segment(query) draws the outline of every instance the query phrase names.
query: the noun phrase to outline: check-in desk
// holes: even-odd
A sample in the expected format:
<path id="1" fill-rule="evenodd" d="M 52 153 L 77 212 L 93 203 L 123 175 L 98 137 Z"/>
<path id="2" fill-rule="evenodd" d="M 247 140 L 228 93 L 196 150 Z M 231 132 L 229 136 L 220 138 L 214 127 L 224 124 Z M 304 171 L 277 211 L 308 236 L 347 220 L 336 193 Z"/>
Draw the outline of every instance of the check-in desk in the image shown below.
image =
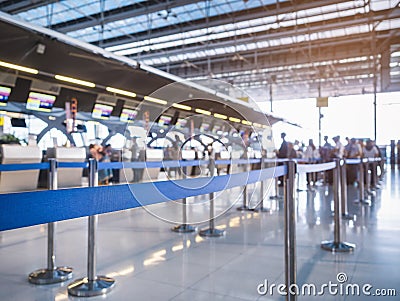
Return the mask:
<path id="1" fill-rule="evenodd" d="M 0 192 L 14 192 L 36 190 L 38 184 L 39 170 L 25 170 L 19 171 L 0 172 Z M 1 164 L 13 164 L 36 163 L 40 163 L 42 158 L 42 153 L 37 146 L 25 146 L 4 144 L 0 146 L 1 158 Z"/>
<path id="2" fill-rule="evenodd" d="M 196 156 L 195 151 L 193 150 L 182 150 L 181 154 L 182 158 L 182 160 L 195 160 Z M 186 171 L 186 175 L 189 176 L 193 174 L 192 172 L 194 167 L 192 166 L 188 166 L 184 168 Z"/>
<path id="3" fill-rule="evenodd" d="M 55 148 L 47 148 L 47 159 L 54 158 L 59 162 L 84 162 L 86 159 L 86 152 L 85 148 L 77 148 L 73 147 L 69 148 L 65 147 L 59 147 Z M 82 176 L 83 168 L 58 168 L 58 188 L 77 187 L 82 186 Z"/>
<path id="4" fill-rule="evenodd" d="M 146 149 L 146 161 L 148 162 L 153 161 L 157 161 L 159 162 L 163 160 L 163 150 L 161 149 Z M 158 179 L 160 171 L 159 167 L 155 168 L 146 168 L 143 173 L 142 181 L 146 182 L 156 180 Z"/>

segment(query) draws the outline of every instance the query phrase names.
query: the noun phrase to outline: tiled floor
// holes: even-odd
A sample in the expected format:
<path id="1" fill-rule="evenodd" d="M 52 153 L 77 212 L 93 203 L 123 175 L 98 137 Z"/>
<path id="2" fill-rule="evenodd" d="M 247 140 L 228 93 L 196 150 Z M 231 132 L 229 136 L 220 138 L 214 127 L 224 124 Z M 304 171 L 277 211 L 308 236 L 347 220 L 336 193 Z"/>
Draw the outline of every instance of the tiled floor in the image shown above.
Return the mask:
<path id="1" fill-rule="evenodd" d="M 259 295 L 257 286 L 267 280 L 269 285 L 284 283 L 283 233 L 283 202 L 267 200 L 266 205 L 276 209 L 270 213 L 239 212 L 233 208 L 215 220 L 218 228 L 227 230 L 224 237 L 205 239 L 196 234 L 178 234 L 170 231 L 171 224 L 155 217 L 142 208 L 99 216 L 97 274 L 110 275 L 117 280 L 116 286 L 107 296 L 87 298 L 71 297 L 67 295 L 66 283 L 61 285 L 36 286 L 28 283 L 27 276 L 30 272 L 45 265 L 46 239 L 46 226 L 37 226 L 0 233 L 0 300 L 41 300 L 175 300 L 285 300 L 275 289 L 274 294 Z M 322 296 L 298 296 L 298 300 L 363 300 L 367 299 L 388 300 L 400 300 L 400 170 L 396 167 L 392 170 L 389 165 L 382 189 L 378 191 L 371 207 L 352 203 L 357 196 L 357 187 L 349 187 L 349 211 L 357 216 L 356 221 L 342 221 L 342 239 L 357 245 L 355 252 L 351 254 L 334 254 L 321 250 L 319 245 L 322 240 L 333 239 L 333 220 L 331 215 L 332 193 L 330 187 L 320 186 L 313 192 L 304 191 L 296 192 L 297 206 L 297 277 L 299 286 L 312 283 L 318 288 L 330 282 L 337 284 L 337 273 L 345 273 L 348 280 L 341 285 L 353 284 L 361 287 L 365 284 L 372 284 L 371 295 L 377 289 L 397 289 L 397 296 L 380 297 L 339 293 L 333 296 L 326 288 Z M 87 227 L 85 218 L 59 223 L 57 229 L 57 264 L 74 266 L 74 278 L 85 276 L 87 247 L 86 243 Z M 217 210 L 229 206 L 239 191 L 221 193 L 216 202 Z M 172 209 L 165 203 L 153 208 L 152 212 L 171 214 Z M 207 216 L 208 212 L 203 206 L 191 206 L 192 213 Z M 204 223 L 197 226 L 203 228 L 208 226 Z M 249 193 L 255 188 L 250 186 Z M 196 199 L 188 202 L 200 202 Z M 301 178 L 300 186 L 304 184 Z"/>

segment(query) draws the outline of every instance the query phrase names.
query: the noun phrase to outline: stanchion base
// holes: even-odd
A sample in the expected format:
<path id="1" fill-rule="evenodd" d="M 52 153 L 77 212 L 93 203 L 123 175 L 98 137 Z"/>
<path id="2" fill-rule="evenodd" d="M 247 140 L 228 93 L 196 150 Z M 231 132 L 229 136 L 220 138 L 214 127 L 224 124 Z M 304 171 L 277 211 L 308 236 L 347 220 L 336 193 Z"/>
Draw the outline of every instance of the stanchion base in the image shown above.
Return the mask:
<path id="1" fill-rule="evenodd" d="M 173 232 L 182 233 L 190 233 L 195 232 L 196 228 L 190 225 L 186 224 L 183 224 L 176 226 L 171 229 Z"/>
<path id="2" fill-rule="evenodd" d="M 341 219 L 348 220 L 355 220 L 356 218 L 356 216 L 355 215 L 351 215 L 347 213 L 343 213 L 341 217 L 343 218 Z"/>
<path id="3" fill-rule="evenodd" d="M 372 203 L 368 200 L 362 199 L 364 200 L 354 200 L 354 203 L 359 204 L 366 205 L 370 206 L 371 204 Z"/>
<path id="4" fill-rule="evenodd" d="M 355 248 L 355 245 L 350 243 L 344 242 L 325 241 L 321 243 L 321 248 L 328 251 L 335 252 L 353 252 Z"/>
<path id="5" fill-rule="evenodd" d="M 235 208 L 239 211 L 254 211 L 254 208 L 251 208 L 247 206 L 240 206 L 242 207 Z"/>
<path id="6" fill-rule="evenodd" d="M 68 287 L 68 294 L 79 297 L 89 297 L 103 295 L 109 292 L 113 288 L 115 284 L 115 279 L 104 276 L 97 276 L 95 281 L 90 281 L 86 278 L 79 279 L 71 283 Z"/>
<path id="7" fill-rule="evenodd" d="M 69 267 L 58 267 L 53 270 L 45 269 L 41 269 L 33 272 L 29 274 L 28 281 L 33 284 L 41 285 L 58 283 L 63 282 L 72 278 L 72 273 L 73 269 Z"/>
<path id="8" fill-rule="evenodd" d="M 220 237 L 224 235 L 225 233 L 225 231 L 217 229 L 213 228 L 215 229 L 209 229 L 201 230 L 199 233 L 200 236 L 205 237 Z"/>
<path id="9" fill-rule="evenodd" d="M 272 210 L 268 208 L 262 207 L 258 207 L 260 208 L 256 208 L 252 211 L 259 212 L 261 212 L 270 213 Z"/>
<path id="10" fill-rule="evenodd" d="M 279 196 L 270 196 L 270 199 L 274 199 L 281 200 L 283 199 L 283 196 L 277 195 Z"/>

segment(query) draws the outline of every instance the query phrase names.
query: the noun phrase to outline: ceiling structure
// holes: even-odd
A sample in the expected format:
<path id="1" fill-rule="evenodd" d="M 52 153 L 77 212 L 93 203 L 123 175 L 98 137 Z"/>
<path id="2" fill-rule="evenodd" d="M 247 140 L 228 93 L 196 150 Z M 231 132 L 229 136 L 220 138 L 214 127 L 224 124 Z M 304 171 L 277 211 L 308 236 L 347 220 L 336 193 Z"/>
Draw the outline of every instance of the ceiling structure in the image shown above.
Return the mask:
<path id="1" fill-rule="evenodd" d="M 62 1 L 0 0 L 0 10 L 19 17 L 26 21 L 64 33 L 71 37 L 94 44 L 118 55 L 126 56 L 146 65 L 154 67 L 184 78 L 200 80 L 206 84 L 209 78 L 218 79 L 232 84 L 262 98 L 257 100 L 273 100 L 325 96 L 331 96 L 389 91 L 400 91 L 400 0 L 392 0 L 208 0 L 204 1 L 188 0 L 147 1 L 135 0 L 66 0 Z M 224 93 L 228 93 L 226 85 L 222 85 Z M 218 90 L 218 85 L 213 84 L 212 88 Z M 237 98 L 244 95 L 230 95 Z"/>

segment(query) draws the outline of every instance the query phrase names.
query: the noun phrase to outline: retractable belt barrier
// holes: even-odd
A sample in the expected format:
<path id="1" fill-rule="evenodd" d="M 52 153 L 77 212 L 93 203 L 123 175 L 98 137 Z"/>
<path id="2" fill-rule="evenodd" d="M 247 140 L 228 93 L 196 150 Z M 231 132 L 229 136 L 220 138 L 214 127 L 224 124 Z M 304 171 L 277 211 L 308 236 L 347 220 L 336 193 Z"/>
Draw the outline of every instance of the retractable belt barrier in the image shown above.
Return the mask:
<path id="1" fill-rule="evenodd" d="M 0 172 L 16 171 L 35 170 L 48 170 L 50 167 L 49 161 L 44 163 L 34 163 L 14 164 L 0 164 Z"/>
<path id="2" fill-rule="evenodd" d="M 169 181 L 163 181 L 115 185 L 109 186 L 69 188 L 68 189 L 0 194 L 0 231 L 46 223 L 127 209 L 195 196 L 202 195 L 235 187 L 242 186 L 244 182 L 251 184 L 265 179 L 284 175 L 286 171 L 286 166 L 226 175 Z"/>
<path id="3" fill-rule="evenodd" d="M 91 187 L 72 188 L 55 190 L 0 194 L 0 231 L 47 223 L 51 226 L 53 222 L 89 216 L 88 261 L 88 277 L 78 281 L 80 288 L 83 284 L 85 292 L 89 289 L 90 293 L 80 293 L 81 288 L 75 289 L 75 283 L 69 287 L 70 294 L 77 296 L 92 296 L 93 288 L 86 288 L 86 282 L 100 288 L 99 293 L 108 293 L 108 289 L 101 288 L 106 283 L 100 283 L 103 276 L 95 276 L 95 231 L 97 224 L 97 215 L 105 213 L 128 209 L 201 195 L 210 194 L 210 227 L 199 234 L 206 236 L 218 236 L 223 235 L 214 228 L 214 193 L 220 191 L 264 181 L 268 179 L 284 176 L 285 257 L 286 287 L 296 283 L 295 225 L 296 221 L 294 191 L 294 181 L 296 173 L 303 173 L 323 171 L 333 169 L 334 175 L 334 240 L 321 243 L 321 248 L 335 252 L 345 252 L 354 250 L 354 246 L 340 241 L 340 198 L 339 189 L 342 182 L 340 168 L 344 166 L 344 160 L 337 159 L 333 162 L 309 165 L 305 164 L 295 164 L 306 161 L 281 159 L 282 165 L 265 169 L 265 163 L 276 163 L 277 160 L 263 159 L 239 159 L 237 160 L 205 160 L 150 162 L 110 162 L 97 164 L 85 162 L 57 162 L 56 166 L 62 168 L 81 168 L 90 167 L 89 183 Z M 104 186 L 96 186 L 98 169 L 113 168 L 152 168 L 190 166 L 202 165 L 207 164 L 210 170 L 211 177 L 187 178 L 171 181 L 162 181 Z M 261 169 L 226 175 L 214 176 L 215 165 L 222 164 L 245 164 L 261 162 Z M 39 163 L 41 164 L 0 165 L 0 171 L 9 171 L 29 169 L 50 169 L 50 163 Z M 288 293 L 286 300 L 296 300 L 296 296 Z M 114 285 L 113 279 L 106 279 L 110 288 Z M 53 269 L 55 265 L 49 260 L 49 268 Z M 57 189 L 55 185 L 49 189 Z"/>

